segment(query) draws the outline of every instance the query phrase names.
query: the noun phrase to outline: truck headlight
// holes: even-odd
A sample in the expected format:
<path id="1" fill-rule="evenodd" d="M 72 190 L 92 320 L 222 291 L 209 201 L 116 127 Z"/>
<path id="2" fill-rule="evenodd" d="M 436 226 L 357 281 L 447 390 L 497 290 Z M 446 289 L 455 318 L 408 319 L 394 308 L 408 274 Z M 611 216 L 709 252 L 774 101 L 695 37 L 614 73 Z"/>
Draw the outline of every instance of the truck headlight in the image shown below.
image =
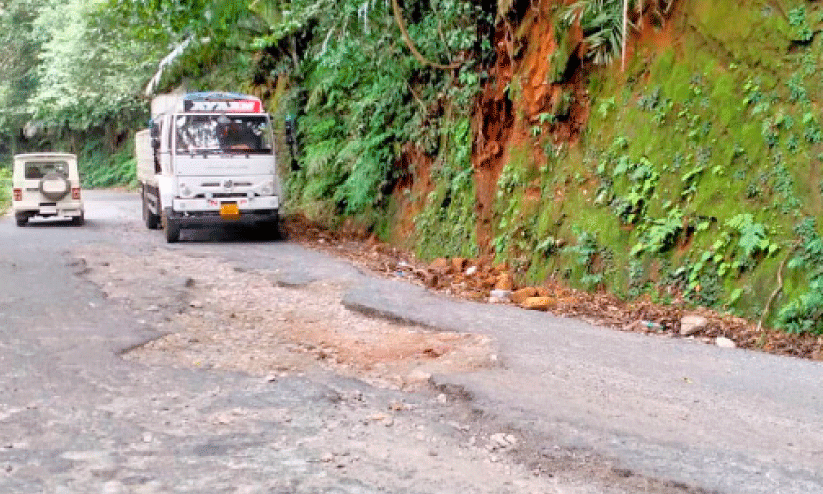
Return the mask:
<path id="1" fill-rule="evenodd" d="M 273 193 L 273 183 L 272 181 L 268 181 L 261 189 L 261 194 L 264 195 L 272 195 Z"/>
<path id="2" fill-rule="evenodd" d="M 186 184 L 181 183 L 180 186 L 180 195 L 183 197 L 188 197 L 191 195 L 191 191 Z"/>

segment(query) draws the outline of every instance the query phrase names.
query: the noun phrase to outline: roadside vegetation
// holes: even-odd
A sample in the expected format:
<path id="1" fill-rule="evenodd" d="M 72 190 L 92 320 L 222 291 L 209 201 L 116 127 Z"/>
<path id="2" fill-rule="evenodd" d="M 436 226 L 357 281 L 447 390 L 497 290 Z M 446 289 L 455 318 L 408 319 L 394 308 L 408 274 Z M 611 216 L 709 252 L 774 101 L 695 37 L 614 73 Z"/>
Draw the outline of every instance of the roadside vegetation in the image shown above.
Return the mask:
<path id="1" fill-rule="evenodd" d="M 816 101 L 822 85 L 819 32 L 823 15 L 817 5 L 795 2 L 744 5 L 722 2 L 688 4 L 636 45 L 636 54 L 627 63 L 625 71 L 592 71 L 587 85 L 591 100 L 591 115 L 579 151 L 558 162 L 550 179 L 556 188 L 576 187 L 585 194 L 569 195 L 562 208 L 578 213 L 561 220 L 556 206 L 539 207 L 556 228 L 536 234 L 570 239 L 572 245 L 552 257 L 546 268 L 591 289 L 604 288 L 630 298 L 646 295 L 666 303 L 679 296 L 694 304 L 722 309 L 795 332 L 823 333 L 823 307 L 819 293 L 819 217 L 821 213 L 821 120 Z M 741 20 L 733 28 L 724 24 L 730 14 Z"/>
<path id="2" fill-rule="evenodd" d="M 11 174 L 10 169 L 0 166 L 0 215 L 6 212 L 10 206 L 11 198 Z"/>
<path id="3" fill-rule="evenodd" d="M 712 307 L 797 334 L 823 334 L 823 247 L 819 218 L 823 208 L 823 119 L 820 115 L 822 7 L 814 3 L 791 0 L 760 2 L 629 1 L 584 0 L 571 4 L 546 0 L 432 0 L 421 2 L 358 0 L 256 0 L 249 3 L 165 0 L 155 2 L 15 0 L 1 11 L 0 133 L 8 144 L 0 153 L 53 149 L 79 153 L 86 187 L 133 184 L 132 136 L 147 121 L 148 94 L 174 89 L 242 91 L 262 97 L 278 128 L 280 166 L 287 177 L 288 207 L 326 225 L 354 224 L 423 258 L 486 256 L 511 267 L 520 284 L 561 283 L 575 288 L 612 293 L 623 299 Z"/>

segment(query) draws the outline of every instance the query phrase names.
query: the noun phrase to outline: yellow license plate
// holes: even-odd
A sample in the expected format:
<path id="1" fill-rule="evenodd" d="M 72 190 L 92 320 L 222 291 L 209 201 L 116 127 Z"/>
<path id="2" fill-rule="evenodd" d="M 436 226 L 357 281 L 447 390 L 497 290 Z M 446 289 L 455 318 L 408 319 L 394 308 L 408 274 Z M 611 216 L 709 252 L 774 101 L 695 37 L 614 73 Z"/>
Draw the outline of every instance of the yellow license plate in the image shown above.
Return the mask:
<path id="1" fill-rule="evenodd" d="M 240 212 L 238 205 L 235 203 L 222 203 L 220 206 L 220 216 L 226 218 L 239 218 Z"/>

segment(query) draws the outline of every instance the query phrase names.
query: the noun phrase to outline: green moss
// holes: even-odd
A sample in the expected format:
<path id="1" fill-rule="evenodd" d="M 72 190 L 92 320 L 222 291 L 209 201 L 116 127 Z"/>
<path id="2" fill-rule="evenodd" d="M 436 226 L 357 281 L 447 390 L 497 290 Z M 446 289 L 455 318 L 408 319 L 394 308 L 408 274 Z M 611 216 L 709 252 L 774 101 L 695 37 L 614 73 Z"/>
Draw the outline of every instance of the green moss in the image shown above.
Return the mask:
<path id="1" fill-rule="evenodd" d="M 528 245 L 533 239 L 532 229 L 524 226 L 526 217 L 522 209 L 525 194 L 530 182 L 534 177 L 534 165 L 531 161 L 530 143 L 511 150 L 509 162 L 498 177 L 497 186 L 497 191 L 493 208 L 495 217 L 495 222 L 492 232 L 492 246 L 496 254 L 502 259 L 518 256 L 518 252 L 533 246 Z"/>
<path id="2" fill-rule="evenodd" d="M 542 201 L 534 223 L 524 216 L 519 222 L 534 225 L 535 238 L 550 237 L 566 240 L 571 247 L 546 258 L 536 255 L 531 257 L 530 277 L 562 276 L 574 285 L 590 287 L 594 275 L 600 276 L 597 283 L 617 293 L 637 293 L 638 287 L 651 290 L 668 283 L 691 291 L 694 302 L 732 308 L 749 317 L 758 317 L 773 289 L 785 247 L 794 241 L 793 226 L 802 210 L 807 214 L 821 210 L 819 183 L 807 178 L 821 174 L 809 157 L 818 155 L 817 144 L 808 138 L 809 111 L 784 82 L 794 72 L 812 100 L 815 94 L 808 89 L 819 83 L 818 58 L 787 54 L 790 41 L 785 18 L 763 15 L 761 4 L 741 6 L 737 2 L 704 0 L 688 4 L 685 23 L 693 28 L 682 40 L 686 57 L 669 48 L 650 60 L 632 62 L 632 73 L 646 69 L 649 76 L 629 82 L 604 72 L 594 75 L 589 89 L 592 100 L 590 123 L 578 154 L 552 166 L 543 180 L 544 197 L 562 195 L 562 201 Z M 752 228 L 765 227 L 767 245 L 778 250 L 743 257 L 740 234 L 728 221 L 751 213 Z M 591 249 L 607 254 L 610 264 L 581 265 L 577 247 L 582 237 Z M 632 257 L 631 248 L 663 232 L 675 232 L 675 238 Z M 787 279 L 783 303 L 802 294 L 803 279 L 795 275 Z M 601 184 L 588 191 L 569 177 L 593 177 Z M 511 197 L 512 205 L 521 200 L 516 194 Z M 729 27 L 728 18 L 741 20 Z M 510 213 L 507 221 L 517 221 Z"/>
<path id="3" fill-rule="evenodd" d="M 821 6 L 797 0 L 780 0 L 776 3 L 696 0 L 682 4 L 669 21 L 678 43 L 670 48 L 640 47 L 623 73 L 599 68 L 589 75 L 590 114 L 582 140 L 561 156 L 549 152 L 545 165 L 533 162 L 534 143 L 528 142 L 507 151 L 510 158 L 498 180 L 491 228 L 493 249 L 535 283 L 554 275 L 579 288 L 604 288 L 626 296 L 682 290 L 694 303 L 732 309 L 749 317 L 758 317 L 774 289 L 778 269 L 799 235 L 793 229 L 801 217 L 819 215 L 823 206 L 820 189 L 823 173 L 816 158 L 823 150 L 823 132 L 817 112 L 823 81 L 820 56 L 821 35 L 803 45 L 804 29 L 820 16 Z M 466 113 L 471 93 L 438 117 L 438 123 L 422 125 L 429 116 L 398 108 L 441 105 L 447 80 L 387 94 L 383 87 L 357 83 L 353 89 L 325 95 L 339 107 L 305 120 L 305 170 L 294 175 L 294 191 L 304 204 L 322 204 L 339 212 L 340 205 L 369 213 L 383 208 L 388 218 L 398 214 L 392 204 L 381 204 L 374 186 L 391 171 L 390 163 L 400 154 L 392 147 L 407 142 L 420 143 L 437 161 L 432 170 L 433 189 L 415 223 L 415 243 L 421 257 L 477 255 L 475 187 L 470 157 L 474 140 Z M 797 317 L 809 317 L 814 300 L 805 297 L 815 277 L 787 268 L 784 287 L 769 317 L 791 305 Z M 558 30 L 548 83 L 560 81 L 569 57 L 568 34 Z M 524 124 L 524 74 L 514 74 L 506 93 L 513 103 L 516 125 Z M 394 99 L 387 119 L 352 118 L 352 114 L 372 116 L 387 96 Z M 386 135 L 386 127 L 409 121 L 417 114 L 419 119 Z M 335 75 L 347 80 L 358 71 L 344 71 Z M 526 24 L 516 27 L 527 43 Z M 385 230 L 390 221 L 378 220 L 378 230 Z"/>
<path id="4" fill-rule="evenodd" d="M 471 142 L 469 138 L 470 128 L 468 119 L 462 118 L 450 123 L 446 127 L 444 134 L 447 152 L 444 160 L 432 172 L 432 178 L 437 187 L 426 197 L 424 210 L 415 218 L 415 237 L 418 255 L 425 259 L 456 256 L 473 257 L 479 254 L 476 235 L 475 192 L 472 167 L 470 161 Z"/>
<path id="5" fill-rule="evenodd" d="M 458 256 L 469 257 L 477 256 L 478 252 L 475 229 L 476 218 L 473 211 L 474 199 L 474 189 L 470 173 L 455 178 L 452 186 L 444 182 L 428 196 L 424 210 L 415 219 L 415 234 L 417 241 L 417 254 L 424 259 Z"/>

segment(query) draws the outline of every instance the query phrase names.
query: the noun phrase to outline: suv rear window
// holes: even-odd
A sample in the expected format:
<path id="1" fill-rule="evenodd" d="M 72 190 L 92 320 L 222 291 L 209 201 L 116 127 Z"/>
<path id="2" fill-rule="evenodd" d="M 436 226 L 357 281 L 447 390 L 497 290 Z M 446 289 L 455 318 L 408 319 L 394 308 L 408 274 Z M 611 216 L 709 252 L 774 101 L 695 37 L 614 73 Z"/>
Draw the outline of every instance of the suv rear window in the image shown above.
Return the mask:
<path id="1" fill-rule="evenodd" d="M 51 172 L 57 173 L 64 178 L 68 178 L 68 163 L 65 161 L 51 161 L 47 162 L 25 162 L 25 179 L 39 179 Z"/>

